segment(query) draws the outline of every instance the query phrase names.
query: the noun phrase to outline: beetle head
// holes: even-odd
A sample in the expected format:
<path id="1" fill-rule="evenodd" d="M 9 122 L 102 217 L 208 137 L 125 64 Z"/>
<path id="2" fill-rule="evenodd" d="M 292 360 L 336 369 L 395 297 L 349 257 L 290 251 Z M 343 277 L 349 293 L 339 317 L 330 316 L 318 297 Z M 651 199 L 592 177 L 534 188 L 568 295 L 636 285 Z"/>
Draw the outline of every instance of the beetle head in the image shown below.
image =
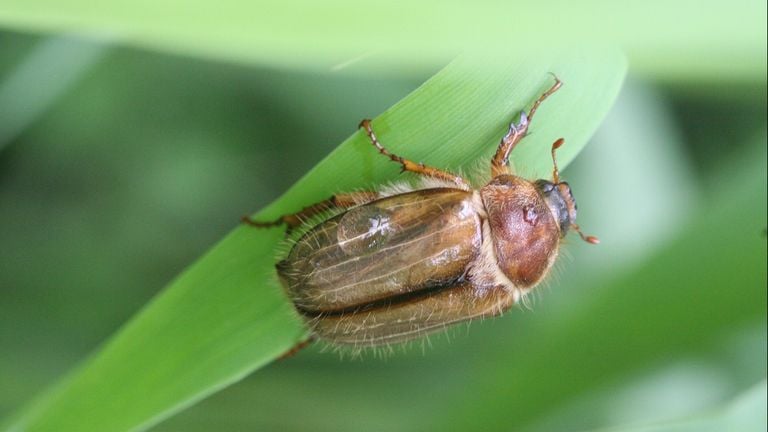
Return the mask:
<path id="1" fill-rule="evenodd" d="M 544 198 L 550 210 L 557 220 L 560 230 L 561 237 L 565 237 L 569 229 L 573 228 L 580 236 L 585 241 L 592 244 L 598 244 L 599 240 L 593 236 L 585 236 L 575 222 L 577 214 L 577 205 L 570 188 L 567 182 L 561 182 L 556 160 L 556 150 L 563 145 L 565 139 L 561 138 L 553 143 L 551 151 L 553 163 L 553 181 L 543 180 L 539 180 L 535 182 L 535 187 Z"/>
<path id="2" fill-rule="evenodd" d="M 568 183 L 564 182 L 554 183 L 547 180 L 539 180 L 535 182 L 536 188 L 544 199 L 551 212 L 557 221 L 559 226 L 561 237 L 565 237 L 571 225 L 575 223 L 577 212 L 577 206 Z"/>

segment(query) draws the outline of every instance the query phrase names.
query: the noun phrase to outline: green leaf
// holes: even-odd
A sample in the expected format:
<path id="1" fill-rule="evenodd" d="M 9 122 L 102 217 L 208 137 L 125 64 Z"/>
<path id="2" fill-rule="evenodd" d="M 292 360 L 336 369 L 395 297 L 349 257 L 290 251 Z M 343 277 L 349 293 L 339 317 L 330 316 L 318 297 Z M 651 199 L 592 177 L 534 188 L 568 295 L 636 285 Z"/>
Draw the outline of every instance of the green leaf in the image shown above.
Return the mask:
<path id="1" fill-rule="evenodd" d="M 768 419 L 766 415 L 766 393 L 768 389 L 765 380 L 739 396 L 729 403 L 712 412 L 704 413 L 694 418 L 685 419 L 646 426 L 601 429 L 602 432 L 710 432 L 729 431 L 762 431 L 768 427 Z"/>
<path id="2" fill-rule="evenodd" d="M 208 58 L 319 70 L 342 69 L 351 65 L 381 74 L 390 71 L 400 74 L 407 70 L 432 68 L 449 60 L 458 52 L 483 52 L 494 55 L 515 46 L 514 55 L 536 41 L 536 46 L 568 44 L 574 46 L 612 43 L 628 52 L 635 70 L 687 82 L 698 79 L 723 81 L 727 79 L 763 81 L 766 69 L 766 3 L 759 0 L 740 0 L 731 2 L 725 7 L 716 0 L 693 2 L 645 1 L 618 5 L 607 0 L 515 2 L 492 0 L 469 2 L 442 2 L 438 1 L 396 2 L 337 0 L 318 2 L 303 0 L 258 1 L 228 0 L 215 2 L 168 0 L 162 2 L 117 0 L 102 2 L 79 0 L 5 0 L 0 8 L 0 21 L 11 28 L 50 32 L 72 32 L 110 38 L 129 45 Z"/>
<path id="3" fill-rule="evenodd" d="M 274 279 L 273 268 L 275 250 L 282 237 L 281 229 L 259 230 L 240 226 L 176 279 L 78 369 L 12 420 L 11 429 L 67 431 L 144 429 L 242 377 L 279 356 L 304 337 L 306 331 Z M 498 141 L 510 122 L 553 82 L 548 72 L 556 73 L 565 86 L 544 104 L 531 125 L 531 134 L 513 154 L 515 164 L 529 174 L 548 176 L 551 169 L 549 147 L 556 138 L 567 137 L 560 163 L 567 164 L 586 143 L 614 101 L 624 76 L 625 64 L 622 54 L 612 52 L 548 53 L 527 56 L 509 55 L 509 60 L 489 62 L 467 56 L 452 63 L 411 94 L 373 121 L 381 141 L 394 152 L 440 167 L 469 167 L 480 157 L 484 168 Z M 375 152 L 362 133 L 356 132 L 273 204 L 257 216 L 268 219 L 298 209 L 340 191 L 369 187 L 396 178 L 400 168 Z"/>

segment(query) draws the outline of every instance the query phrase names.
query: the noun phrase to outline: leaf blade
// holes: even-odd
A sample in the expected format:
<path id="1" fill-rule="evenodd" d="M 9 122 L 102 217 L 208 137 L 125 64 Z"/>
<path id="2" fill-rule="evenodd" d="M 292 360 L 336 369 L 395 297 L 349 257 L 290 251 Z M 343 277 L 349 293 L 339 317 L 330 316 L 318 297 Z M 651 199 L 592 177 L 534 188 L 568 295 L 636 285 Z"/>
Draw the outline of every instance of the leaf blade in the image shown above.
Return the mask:
<path id="1" fill-rule="evenodd" d="M 274 247 L 280 242 L 281 230 L 256 231 L 240 226 L 185 271 L 82 366 L 18 416 L 10 426 L 31 430 L 117 430 L 146 428 L 238 379 L 279 356 L 302 338 L 306 331 L 273 278 Z M 551 53 L 493 62 L 490 68 L 479 59 L 467 57 L 457 60 L 399 103 L 376 119 L 380 136 L 392 150 L 437 166 L 458 167 L 492 152 L 508 121 L 550 84 L 547 72 L 556 72 L 567 84 L 539 113 L 531 129 L 532 134 L 513 156 L 515 162 L 538 174 L 549 172 L 549 143 L 563 134 L 571 138 L 562 155 L 563 166 L 584 146 L 615 98 L 626 70 L 624 57 L 617 52 L 592 52 L 573 56 Z M 360 179 L 369 185 L 392 179 L 398 168 L 372 151 L 363 134 L 356 132 L 259 216 L 268 217 L 293 211 L 337 191 L 360 187 Z"/>
<path id="2" fill-rule="evenodd" d="M 503 52 L 513 43 L 517 53 L 533 38 L 541 45 L 560 46 L 565 41 L 573 46 L 614 43 L 627 51 L 637 71 L 679 82 L 698 80 L 721 81 L 725 79 L 759 82 L 764 80 L 766 55 L 766 3 L 752 0 L 740 0 L 723 9 L 719 2 L 673 2 L 651 1 L 617 7 L 611 2 L 596 0 L 577 3 L 546 1 L 533 3 L 485 1 L 471 3 L 430 1 L 385 3 L 369 1 L 332 0 L 321 4 L 304 0 L 248 2 L 235 0 L 214 3 L 173 1 L 156 2 L 114 1 L 102 4 L 79 0 L 56 1 L 44 0 L 31 1 L 6 0 L 0 11 L 0 22 L 11 28 L 29 31 L 85 34 L 106 37 L 127 45 L 210 59 L 293 68 L 336 71 L 350 68 L 381 72 L 423 69 L 442 64 L 463 50 L 482 51 L 489 54 Z"/>

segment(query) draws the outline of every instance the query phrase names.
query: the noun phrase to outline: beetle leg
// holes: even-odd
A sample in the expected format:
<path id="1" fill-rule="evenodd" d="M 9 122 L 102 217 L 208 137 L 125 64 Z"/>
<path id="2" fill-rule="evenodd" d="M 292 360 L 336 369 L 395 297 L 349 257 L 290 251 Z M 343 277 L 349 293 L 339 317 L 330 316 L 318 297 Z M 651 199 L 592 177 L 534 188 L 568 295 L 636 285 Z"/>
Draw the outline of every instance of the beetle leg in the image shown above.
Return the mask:
<path id="1" fill-rule="evenodd" d="M 304 340 L 299 342 L 287 351 L 277 358 L 279 360 L 284 360 L 288 358 L 292 357 L 315 340 L 314 336 L 310 336 Z"/>
<path id="2" fill-rule="evenodd" d="M 389 159 L 402 165 L 402 172 L 409 171 L 423 176 L 430 177 L 448 182 L 454 183 L 461 188 L 467 190 L 472 188 L 465 179 L 458 175 L 436 168 L 424 165 L 423 163 L 416 163 L 412 161 L 391 153 L 380 144 L 373 130 L 369 119 L 363 119 L 359 126 L 364 129 L 371 142 L 378 150 L 382 154 L 389 158 Z"/>
<path id="3" fill-rule="evenodd" d="M 334 208 L 340 208 L 344 209 L 367 203 L 379 197 L 378 193 L 370 191 L 360 191 L 349 193 L 334 195 L 330 198 L 306 207 L 296 213 L 284 215 L 272 221 L 257 221 L 247 216 L 242 216 L 241 221 L 250 226 L 261 228 L 266 228 L 286 224 L 289 231 L 300 226 L 307 220 L 312 217 Z"/>
<path id="4" fill-rule="evenodd" d="M 504 174 L 510 174 L 508 167 L 509 155 L 514 148 L 527 133 L 529 125 L 541 103 L 561 87 L 562 83 L 553 73 L 555 83 L 536 100 L 527 115 L 525 111 L 521 112 L 518 123 L 512 122 L 506 135 L 502 138 L 495 154 L 491 162 L 491 171 L 493 177 Z"/>

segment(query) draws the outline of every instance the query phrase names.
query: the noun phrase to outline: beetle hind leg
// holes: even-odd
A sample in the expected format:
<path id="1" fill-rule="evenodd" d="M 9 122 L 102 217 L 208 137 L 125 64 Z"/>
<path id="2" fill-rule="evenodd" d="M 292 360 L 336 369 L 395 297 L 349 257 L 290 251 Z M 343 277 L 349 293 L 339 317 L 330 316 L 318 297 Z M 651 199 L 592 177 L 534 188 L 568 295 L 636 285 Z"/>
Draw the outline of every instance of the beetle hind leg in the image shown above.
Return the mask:
<path id="1" fill-rule="evenodd" d="M 462 177 L 444 170 L 424 165 L 423 163 L 417 163 L 410 160 L 394 154 L 390 152 L 380 144 L 372 128 L 371 119 L 363 119 L 358 127 L 363 128 L 371 142 L 381 154 L 387 157 L 394 162 L 401 164 L 402 168 L 402 172 L 412 172 L 419 175 L 436 179 L 455 184 L 459 187 L 467 190 L 471 189 L 470 184 Z"/>
<path id="2" fill-rule="evenodd" d="M 287 226 L 288 232 L 300 226 L 306 221 L 313 217 L 333 209 L 346 209 L 369 202 L 379 197 L 378 193 L 371 191 L 361 191 L 352 193 L 338 194 L 334 195 L 328 199 L 322 201 L 306 207 L 296 213 L 283 215 L 276 219 L 271 221 L 258 221 L 244 215 L 241 220 L 244 224 L 258 228 L 268 228 L 283 225 Z"/>

